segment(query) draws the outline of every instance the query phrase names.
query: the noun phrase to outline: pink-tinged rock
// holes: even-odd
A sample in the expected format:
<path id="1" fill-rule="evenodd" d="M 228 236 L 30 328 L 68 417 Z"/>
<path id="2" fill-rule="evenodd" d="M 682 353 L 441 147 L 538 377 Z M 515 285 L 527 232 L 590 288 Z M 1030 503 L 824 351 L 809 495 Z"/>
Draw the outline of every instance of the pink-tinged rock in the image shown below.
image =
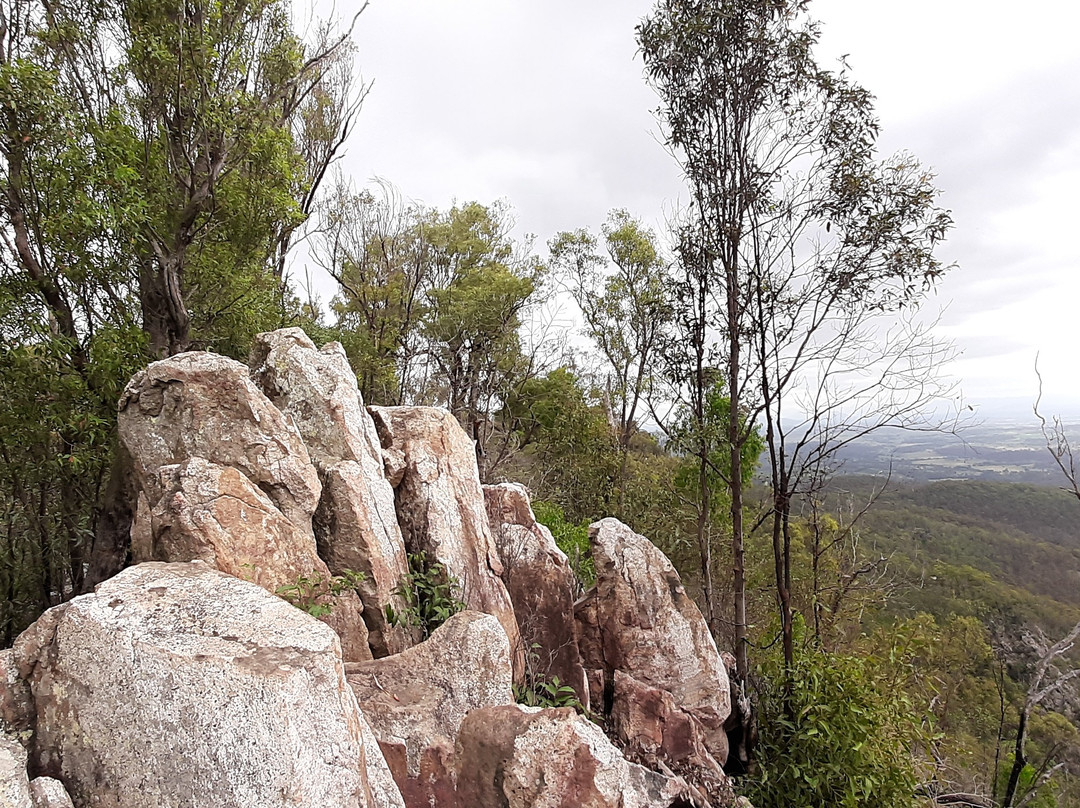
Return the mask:
<path id="1" fill-rule="evenodd" d="M 322 497 L 314 519 L 314 528 L 321 556 L 336 575 L 352 570 L 364 573 L 366 579 L 360 590 L 371 647 L 376 657 L 399 652 L 419 639 L 387 623 L 384 610 L 388 604 L 400 611 L 403 604 L 395 591 L 408 571 L 406 554 L 396 516 L 393 488 L 384 475 L 383 453 L 372 418 L 363 406 L 355 376 L 339 343 L 332 342 L 318 349 L 301 329 L 291 328 L 257 335 L 250 360 L 252 378 L 269 399 L 295 422 L 323 482 Z"/>
<path id="2" fill-rule="evenodd" d="M 396 490 L 397 517 L 409 553 L 425 553 L 428 561 L 441 563 L 447 572 L 461 583 L 466 608 L 495 616 L 503 626 L 513 651 L 515 681 L 522 682 L 524 674 L 524 656 L 519 629 L 510 597 L 501 577 L 503 568 L 488 520 L 473 445 L 455 418 L 445 410 L 427 407 L 370 407 L 383 447 L 404 457 L 405 469 Z"/>
<path id="3" fill-rule="evenodd" d="M 614 685 L 614 673 L 620 670 L 642 684 L 669 693 L 681 710 L 695 718 L 701 726 L 705 749 L 722 764 L 727 756 L 727 740 L 723 725 L 731 710 L 728 676 L 702 614 L 685 591 L 677 572 L 659 548 L 615 519 L 608 518 L 590 525 L 590 540 L 597 577 L 595 593 L 578 604 L 579 646 L 586 670 L 603 670 L 606 688 Z"/>
<path id="4" fill-rule="evenodd" d="M 586 681 L 590 696 L 590 709 L 594 712 L 605 715 L 610 711 L 610 693 L 606 693 L 606 686 L 612 679 L 613 670 L 606 670 L 604 661 L 603 638 L 600 630 L 596 588 L 590 590 L 575 603 L 575 634 L 580 657 L 585 670 Z"/>
<path id="5" fill-rule="evenodd" d="M 46 777 L 37 777 L 29 783 L 30 793 L 34 808 L 74 808 L 72 800 L 63 784 L 54 778 Z"/>
<path id="6" fill-rule="evenodd" d="M 627 758 L 654 770 L 665 768 L 683 777 L 711 796 L 711 802 L 722 804 L 730 798 L 731 790 L 721 764 L 714 754 L 718 752 L 726 759 L 727 748 L 709 750 L 705 729 L 695 716 L 682 709 L 669 692 L 643 684 L 621 671 L 615 671 L 612 709 L 609 716 L 610 729 Z"/>
<path id="7" fill-rule="evenodd" d="M 513 703 L 510 649 L 506 635 L 495 616 L 469 611 L 455 614 L 422 643 L 393 656 L 346 666 L 347 678 L 372 729 L 408 807 L 434 805 L 451 808 L 454 791 L 454 749 L 461 723 L 472 709 Z"/>
<path id="8" fill-rule="evenodd" d="M 187 352 L 153 363 L 132 378 L 120 399 L 118 418 L 120 437 L 132 458 L 138 483 L 152 509 L 162 496 L 157 471 L 163 466 L 178 464 L 197 456 L 216 465 L 235 468 L 269 496 L 279 510 L 301 530 L 310 530 L 310 520 L 319 502 L 321 488 L 315 468 L 295 426 L 262 394 L 248 377 L 248 367 L 222 356 L 205 352 Z"/>
<path id="9" fill-rule="evenodd" d="M 32 801 L 26 767 L 27 761 L 26 751 L 16 739 L 4 733 L 0 733 L 0 808 L 34 808 Z"/>
<path id="10" fill-rule="evenodd" d="M 370 472 L 357 463 L 345 461 L 334 465 L 323 474 L 324 496 L 313 522 L 320 550 L 332 572 L 339 575 L 351 570 L 363 573 L 364 579 L 359 588 L 372 651 L 376 658 L 397 653 L 418 642 L 419 636 L 405 628 L 391 625 L 386 616 L 386 606 L 392 606 L 399 614 L 406 606 L 397 591 L 407 572 L 406 554 L 392 509 L 387 523 L 383 521 L 386 514 L 363 505 L 370 490 Z"/>
<path id="11" fill-rule="evenodd" d="M 598 727 L 568 708 L 552 709 L 527 708 L 517 704 L 474 710 L 465 718 L 457 741 L 457 797 L 459 806 L 503 806 L 507 808 L 570 808 L 670 808 L 694 805 L 695 792 L 685 782 L 628 762 Z"/>
<path id="12" fill-rule="evenodd" d="M 355 377 L 340 343 L 330 342 L 318 350 L 301 328 L 289 328 L 257 334 L 249 361 L 251 376 L 255 383 L 282 412 L 292 417 L 315 465 L 324 468 L 344 460 L 378 463 L 380 467 L 374 476 L 381 477 L 381 447 L 374 425 L 361 400 Z M 380 507 L 388 507 L 393 515 L 392 493 L 388 502 L 378 503 Z"/>
<path id="13" fill-rule="evenodd" d="M 135 556 L 135 561 L 183 562 L 201 560 L 230 575 L 252 581 L 272 593 L 279 593 L 305 579 L 317 590 L 328 590 L 331 572 L 317 554 L 313 537 L 284 517 L 271 500 L 236 468 L 218 466 L 196 457 L 184 463 L 160 468 L 158 489 L 164 493 L 151 514 L 152 538 L 149 558 Z M 344 658 L 349 661 L 371 659 L 367 630 L 362 615 L 363 607 L 355 592 L 346 589 L 336 595 L 313 591 L 310 603 L 298 603 L 301 607 L 319 604 L 331 610 L 319 618 L 336 630 L 341 640 Z"/>
<path id="14" fill-rule="evenodd" d="M 589 707 L 589 693 L 575 637 L 573 593 L 576 585 L 575 576 L 564 553 L 558 548 L 549 530 L 535 520 L 527 491 L 519 484 L 505 483 L 483 487 L 488 517 L 503 566 L 503 576 L 513 604 L 526 654 L 526 669 L 532 682 L 559 680 L 559 684 L 572 686 L 585 708 Z"/>
<path id="15" fill-rule="evenodd" d="M 364 720 L 346 680 L 337 637 L 329 628 L 258 587 L 196 562 L 188 564 L 151 563 L 130 567 L 89 593 L 49 611 L 15 642 L 17 668 L 30 684 L 36 708 L 36 727 L 31 753 L 34 770 L 63 781 L 79 808 L 144 808 L 148 806 L 218 806 L 222 808 L 337 808 L 402 808 L 400 797 L 390 792 L 381 804 L 374 802 L 370 769 L 382 759 L 364 745 Z"/>

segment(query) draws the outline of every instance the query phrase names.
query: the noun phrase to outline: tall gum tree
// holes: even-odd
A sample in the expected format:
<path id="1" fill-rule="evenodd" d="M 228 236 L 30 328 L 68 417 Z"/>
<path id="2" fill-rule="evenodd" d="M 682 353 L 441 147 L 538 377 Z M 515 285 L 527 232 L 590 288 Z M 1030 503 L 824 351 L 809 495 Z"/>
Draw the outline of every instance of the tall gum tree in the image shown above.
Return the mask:
<path id="1" fill-rule="evenodd" d="M 714 370 L 724 374 L 731 407 L 725 435 L 734 470 L 756 424 L 761 423 L 770 464 L 773 546 L 785 657 L 790 666 L 793 653 L 790 547 L 790 510 L 810 467 L 818 469 L 845 442 L 887 424 L 911 426 L 922 404 L 944 391 L 934 385 L 934 367 L 943 351 L 925 329 L 893 315 L 913 310 L 945 270 L 932 251 L 951 225 L 950 215 L 938 207 L 931 175 L 907 154 L 879 162 L 874 151 L 878 128 L 869 93 L 849 78 L 846 67 L 836 72 L 820 69 L 813 56 L 819 27 L 807 18 L 808 0 L 660 0 L 637 30 L 647 79 L 657 92 L 669 148 L 682 165 L 691 197 L 678 231 L 683 359 L 676 369 L 703 434 L 705 393 Z M 745 683 L 749 670 L 744 558 L 743 481 L 740 474 L 725 476 L 730 495 L 737 681 Z M 784 420 L 797 399 L 805 417 L 798 439 L 790 442 Z M 709 458 L 704 439 L 699 447 L 701 495 L 708 494 Z M 883 343 L 875 340 L 883 322 L 895 330 Z"/>
<path id="2" fill-rule="evenodd" d="M 24 456 L 4 465 L 4 503 L 20 515 L 8 544 L 20 545 L 23 517 L 40 526 L 47 523 L 23 506 L 28 478 L 37 479 L 37 510 L 66 527 L 51 534 L 71 536 L 64 548 L 56 541 L 25 563 L 42 567 L 43 607 L 113 573 L 124 562 L 129 515 L 122 458 L 115 450 L 114 407 L 119 387 L 146 358 L 201 346 L 245 356 L 250 335 L 282 322 L 284 254 L 314 201 L 318 186 L 343 142 L 364 90 L 350 80 L 352 55 L 348 34 L 320 28 L 309 45 L 294 32 L 288 4 L 279 0 L 74 2 L 63 0 L 0 0 L 0 303 L 7 356 L 5 387 L 19 394 L 8 401 L 51 401 L 48 428 L 34 431 L 34 411 L 4 410 L 20 434 L 40 436 L 29 455 L 45 465 L 63 459 L 63 473 L 25 474 Z M 67 511 L 71 502 L 82 503 L 78 515 Z M 13 377 L 21 367 L 31 378 Z"/>

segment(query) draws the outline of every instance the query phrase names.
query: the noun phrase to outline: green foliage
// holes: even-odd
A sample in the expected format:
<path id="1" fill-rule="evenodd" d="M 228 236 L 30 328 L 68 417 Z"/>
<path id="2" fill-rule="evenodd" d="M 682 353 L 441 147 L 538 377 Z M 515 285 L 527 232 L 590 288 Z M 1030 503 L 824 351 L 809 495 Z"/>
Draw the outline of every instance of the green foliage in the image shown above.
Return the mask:
<path id="1" fill-rule="evenodd" d="M 678 454 L 687 456 L 688 462 L 683 465 L 676 477 L 675 485 L 683 491 L 692 492 L 697 483 L 698 454 L 704 449 L 708 458 L 709 469 L 707 473 L 710 489 L 718 499 L 714 507 L 725 504 L 726 479 L 731 477 L 732 466 L 730 445 L 728 441 L 728 426 L 731 419 L 731 405 L 722 382 L 716 382 L 706 392 L 702 417 L 697 420 L 686 407 L 682 410 L 671 432 L 671 449 Z M 747 436 L 740 448 L 740 476 L 744 486 L 748 486 L 753 478 L 765 442 L 759 431 L 748 424 L 744 415 L 739 415 L 739 431 Z"/>
<path id="2" fill-rule="evenodd" d="M 894 647 L 891 659 L 825 653 L 811 648 L 798 652 L 793 669 L 785 671 L 781 662 L 773 656 L 760 667 L 760 774 L 747 782 L 747 795 L 758 808 L 907 808 L 916 804 L 914 794 L 920 777 L 911 753 L 914 745 L 931 741 L 923 716 L 904 690 L 897 686 L 897 675 L 912 664 L 903 649 Z"/>
<path id="3" fill-rule="evenodd" d="M 333 600 L 348 592 L 358 592 L 366 577 L 363 573 L 347 569 L 340 575 L 327 578 L 321 574 L 317 573 L 310 576 L 300 575 L 292 582 L 278 587 L 274 592 L 293 605 L 314 617 L 319 618 L 330 614 L 333 609 Z"/>
<path id="4" fill-rule="evenodd" d="M 97 504 L 115 452 L 115 408 L 122 384 L 140 363 L 142 341 L 138 332 L 119 333 L 107 328 L 99 331 L 89 345 L 90 367 L 82 370 L 73 365 L 71 342 L 59 337 L 42 337 L 26 344 L 9 343 L 0 348 L 0 594 L 0 639 L 8 642 L 43 610 L 81 591 L 85 564 L 92 545 Z"/>
<path id="5" fill-rule="evenodd" d="M 291 234 L 309 209 L 320 161 L 334 155 L 325 148 L 341 134 L 337 126 L 300 125 L 298 117 L 314 109 L 308 99 L 320 97 L 325 122 L 333 104 L 324 77 L 347 84 L 347 46 L 317 52 L 298 40 L 287 0 L 124 1 L 115 3 L 16 4 L 6 25 L 0 63 L 0 220 L 10 248 L 0 256 L 0 579 L 2 632 L 6 641 L 40 611 L 80 592 L 98 546 L 95 535 L 112 529 L 127 504 L 109 498 L 111 472 L 119 469 L 115 420 L 118 395 L 135 370 L 158 355 L 197 346 L 245 359 L 254 333 L 280 326 L 297 306 L 283 290 L 279 263 Z M 317 49 L 333 41 L 327 28 Z"/>
<path id="6" fill-rule="evenodd" d="M 624 452 L 637 429 L 644 398 L 652 389 L 659 365 L 656 359 L 662 336 L 672 317 L 671 284 L 666 260 L 661 256 L 656 235 L 624 210 L 612 210 L 602 228 L 606 257 L 599 252 L 599 240 L 587 230 L 560 233 L 549 242 L 552 264 L 558 271 L 561 281 L 574 298 L 585 320 L 584 332 L 597 347 L 603 363 L 600 372 L 619 446 Z"/>
<path id="7" fill-rule="evenodd" d="M 405 603 L 399 611 L 390 604 L 386 604 L 385 611 L 388 622 L 392 625 L 418 628 L 425 639 L 451 616 L 463 610 L 467 606 L 461 598 L 462 589 L 460 582 L 446 571 L 444 565 L 438 562 L 428 563 L 426 553 L 409 554 L 409 571 L 393 592 Z"/>
<path id="8" fill-rule="evenodd" d="M 550 681 L 539 679 L 525 685 L 514 685 L 513 690 L 516 702 L 531 707 L 552 708 L 570 707 L 581 713 L 586 712 L 573 687 L 561 683 L 556 675 Z"/>
<path id="9" fill-rule="evenodd" d="M 574 524 L 567 521 L 563 509 L 553 503 L 541 499 L 532 502 L 533 511 L 537 521 L 549 529 L 558 547 L 566 554 L 572 569 L 584 589 L 590 588 L 595 584 L 596 578 L 594 564 L 591 552 L 587 523 Z"/>
<path id="10" fill-rule="evenodd" d="M 1021 770 L 1016 790 L 1017 799 L 1023 799 L 1037 782 L 1039 772 L 1033 764 L 1027 763 Z M 1028 808 L 1058 808 L 1059 804 L 1058 798 L 1053 789 L 1042 788 L 1023 803 Z M 1015 754 L 1011 753 L 1001 763 L 998 770 L 997 793 L 1004 794 L 1009 780 Z"/>
<path id="11" fill-rule="evenodd" d="M 619 457 L 615 440 L 602 407 L 590 399 L 580 380 L 570 368 L 562 367 L 519 385 L 507 398 L 501 415 L 507 429 L 515 434 L 522 452 L 511 467 L 515 477 L 523 481 L 540 497 L 558 504 L 572 522 L 596 519 L 610 512 L 619 466 Z"/>

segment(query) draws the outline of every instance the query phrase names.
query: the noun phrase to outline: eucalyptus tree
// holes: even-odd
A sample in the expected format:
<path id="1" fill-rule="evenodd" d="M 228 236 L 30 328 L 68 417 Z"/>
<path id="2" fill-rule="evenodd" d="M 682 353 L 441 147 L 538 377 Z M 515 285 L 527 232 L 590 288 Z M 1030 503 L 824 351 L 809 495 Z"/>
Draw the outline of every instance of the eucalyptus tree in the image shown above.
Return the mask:
<path id="1" fill-rule="evenodd" d="M 335 319 L 333 334 L 344 345 L 358 380 L 363 401 L 379 405 L 399 405 L 407 402 L 416 384 L 424 349 L 419 323 L 426 309 L 426 291 L 431 288 L 434 270 L 433 247 L 424 236 L 433 212 L 403 199 L 394 187 L 385 182 L 372 189 L 356 190 L 340 176 L 326 205 L 319 211 L 317 229 L 310 242 L 315 261 L 335 280 L 339 288 L 330 305 Z"/>
<path id="2" fill-rule="evenodd" d="M 711 375 L 723 374 L 731 407 L 725 437 L 734 470 L 757 423 L 763 431 L 770 465 L 773 548 L 785 657 L 790 666 L 793 656 L 793 612 L 791 604 L 790 519 L 792 502 L 811 469 L 820 470 L 840 445 L 870 430 L 893 424 L 912 425 L 926 400 L 938 394 L 933 371 L 943 349 L 923 327 L 890 316 L 913 310 L 946 270 L 932 251 L 951 225 L 949 214 L 938 207 L 932 175 L 905 153 L 880 162 L 876 155 L 877 124 L 870 94 L 851 79 L 845 66 L 836 72 L 822 69 L 813 57 L 820 30 L 807 16 L 808 0 L 660 0 L 637 30 L 648 80 L 657 91 L 669 147 L 683 166 L 691 199 L 678 233 L 680 269 L 678 322 L 685 338 L 672 367 L 696 425 L 706 435 L 705 403 Z M 707 494 L 709 469 L 723 476 L 730 494 L 737 677 L 744 682 L 749 670 L 744 561 L 743 479 L 714 466 L 703 437 L 698 443 L 702 497 Z M 797 400 L 804 419 L 796 440 L 789 441 L 785 419 Z M 894 336 L 879 342 L 876 331 L 892 327 Z"/>
<path id="3" fill-rule="evenodd" d="M 282 322 L 282 258 L 310 207 L 325 168 L 339 151 L 363 89 L 347 79 L 352 57 L 347 33 L 332 34 L 322 27 L 309 45 L 294 31 L 285 0 L 70 2 L 66 0 L 3 0 L 0 4 L 0 315 L 5 355 L 3 422 L 29 442 L 3 458 L 4 498 L 13 553 L 42 526 L 41 513 L 56 522 L 46 561 L 43 550 L 12 563 L 38 567 L 42 574 L 40 609 L 109 573 L 124 561 L 129 514 L 121 456 L 115 452 L 114 404 L 124 382 L 145 359 L 198 346 L 245 356 L 251 334 Z M 33 509 L 27 487 L 34 480 Z"/>
<path id="4" fill-rule="evenodd" d="M 669 268 L 655 234 L 624 210 L 612 210 L 602 228 L 603 250 L 597 236 L 585 229 L 557 234 L 549 243 L 552 269 L 559 274 L 561 283 L 573 297 L 584 318 L 584 333 L 598 350 L 601 360 L 600 375 L 603 380 L 603 397 L 620 455 L 617 491 L 619 517 L 623 518 L 624 493 L 631 440 L 638 433 L 658 367 L 658 355 L 672 315 Z"/>
<path id="5" fill-rule="evenodd" d="M 484 205 L 472 201 L 441 211 L 403 202 L 392 188 L 384 186 L 378 194 L 341 188 L 327 211 L 319 234 L 313 242 L 318 261 L 340 285 L 331 307 L 337 317 L 335 328 L 361 381 L 362 394 L 376 402 L 444 405 L 456 416 L 475 443 L 481 477 L 489 479 L 515 448 L 515 430 L 503 428 L 497 417 L 518 386 L 538 374 L 537 359 L 522 342 L 523 316 L 540 298 L 545 267 L 532 252 L 530 243 L 513 238 L 511 213 L 504 203 Z"/>
<path id="6" fill-rule="evenodd" d="M 558 233 L 549 243 L 552 267 L 575 300 L 584 318 L 584 333 L 598 349 L 605 365 L 601 371 L 618 443 L 625 450 L 638 425 L 651 384 L 663 332 L 671 316 L 668 264 L 661 252 L 656 235 L 624 210 L 612 210 L 602 228 L 603 252 L 598 237 L 586 229 Z"/>

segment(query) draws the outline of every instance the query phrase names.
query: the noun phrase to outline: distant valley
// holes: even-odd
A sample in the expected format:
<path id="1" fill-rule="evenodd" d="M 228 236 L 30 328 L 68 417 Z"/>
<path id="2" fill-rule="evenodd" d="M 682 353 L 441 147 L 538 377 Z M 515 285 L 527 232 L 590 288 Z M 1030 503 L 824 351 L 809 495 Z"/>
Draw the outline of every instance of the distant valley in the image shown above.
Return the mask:
<path id="1" fill-rule="evenodd" d="M 1025 418 L 994 418 L 966 428 L 958 435 L 890 430 L 881 430 L 846 447 L 840 455 L 842 475 L 880 474 L 891 470 L 894 478 L 914 482 L 929 482 L 941 480 L 971 480 L 1021 482 L 1056 486 L 1063 483 L 1060 471 L 1047 451 L 1037 420 L 1032 415 Z M 1080 423 L 1075 423 L 1072 430 L 1080 442 Z"/>

